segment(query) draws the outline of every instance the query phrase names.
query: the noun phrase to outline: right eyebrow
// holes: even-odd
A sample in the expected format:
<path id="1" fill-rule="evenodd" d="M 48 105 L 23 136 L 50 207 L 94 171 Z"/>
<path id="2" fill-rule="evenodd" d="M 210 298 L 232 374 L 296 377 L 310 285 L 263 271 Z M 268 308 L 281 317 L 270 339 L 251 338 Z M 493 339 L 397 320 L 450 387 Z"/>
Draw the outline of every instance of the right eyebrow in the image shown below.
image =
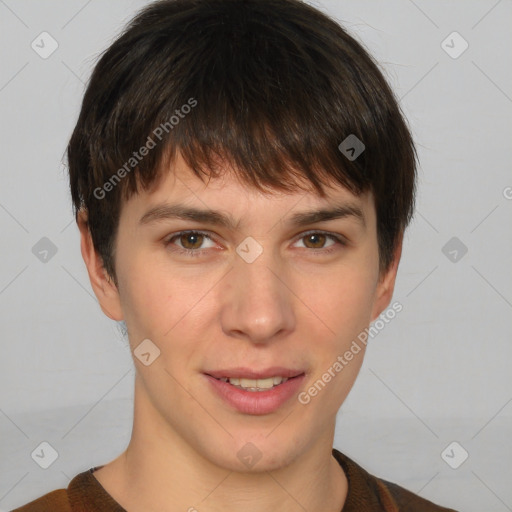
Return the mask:
<path id="1" fill-rule="evenodd" d="M 169 219 L 180 219 L 193 221 L 199 223 L 205 223 L 222 227 L 233 230 L 237 230 L 239 225 L 231 215 L 210 209 L 200 209 L 180 204 L 173 204 L 163 203 L 155 206 L 145 213 L 141 218 L 139 224 L 147 224 Z M 293 214 L 286 222 L 292 226 L 300 227 L 321 222 L 350 217 L 354 218 L 366 229 L 366 220 L 362 209 L 356 204 L 348 202 L 331 208 L 326 208 L 318 210 L 312 210 Z"/>

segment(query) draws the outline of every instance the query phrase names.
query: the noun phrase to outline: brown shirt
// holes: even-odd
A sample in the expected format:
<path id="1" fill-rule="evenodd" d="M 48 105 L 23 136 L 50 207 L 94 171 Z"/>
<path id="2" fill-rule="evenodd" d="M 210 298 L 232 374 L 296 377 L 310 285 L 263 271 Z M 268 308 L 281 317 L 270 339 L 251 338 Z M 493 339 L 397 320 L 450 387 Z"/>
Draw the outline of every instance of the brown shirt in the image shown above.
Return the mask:
<path id="1" fill-rule="evenodd" d="M 397 485 L 378 478 L 370 474 L 349 458 L 334 448 L 332 453 L 345 472 L 349 485 L 346 500 L 341 512 L 457 512 L 454 510 L 441 507 Z M 67 489 L 61 489 L 53 491 L 11 512 L 126 512 L 106 491 L 93 475 L 93 471 L 100 468 L 92 468 L 75 476 L 70 482 Z"/>

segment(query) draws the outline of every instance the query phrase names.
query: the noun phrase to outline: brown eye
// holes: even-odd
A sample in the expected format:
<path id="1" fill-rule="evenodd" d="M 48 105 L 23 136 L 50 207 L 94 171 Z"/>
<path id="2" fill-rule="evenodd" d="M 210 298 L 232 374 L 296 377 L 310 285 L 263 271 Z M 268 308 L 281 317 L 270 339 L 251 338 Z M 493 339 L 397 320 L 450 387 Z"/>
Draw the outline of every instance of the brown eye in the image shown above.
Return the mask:
<path id="1" fill-rule="evenodd" d="M 200 233 L 191 232 L 193 233 L 184 233 L 179 236 L 180 243 L 184 249 L 199 249 L 203 242 L 205 236 Z"/>
<path id="2" fill-rule="evenodd" d="M 301 249 L 305 250 L 309 249 L 308 253 L 317 256 L 325 255 L 339 250 L 347 246 L 347 240 L 341 235 L 320 231 L 311 231 L 306 233 L 303 233 L 296 243 L 299 243 Z"/>
<path id="3" fill-rule="evenodd" d="M 183 232 L 176 233 L 166 239 L 164 243 L 165 247 L 178 254 L 184 254 L 188 256 L 194 256 L 203 255 L 207 251 L 212 249 L 215 245 L 213 239 L 206 233 L 198 231 L 181 231 Z"/>
<path id="4" fill-rule="evenodd" d="M 305 242 L 306 247 L 315 249 L 319 249 L 323 248 L 324 245 L 327 238 L 328 237 L 324 234 L 320 233 L 314 233 L 304 236 L 303 239 L 308 242 Z M 309 244 L 310 242 L 311 246 L 307 244 Z"/>

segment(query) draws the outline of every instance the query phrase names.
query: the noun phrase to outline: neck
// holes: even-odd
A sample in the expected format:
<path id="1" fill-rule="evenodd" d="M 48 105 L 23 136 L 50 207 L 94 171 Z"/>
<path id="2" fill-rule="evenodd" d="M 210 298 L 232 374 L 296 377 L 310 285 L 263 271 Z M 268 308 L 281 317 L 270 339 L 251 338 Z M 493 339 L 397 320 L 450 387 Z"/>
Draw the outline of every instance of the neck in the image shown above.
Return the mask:
<path id="1" fill-rule="evenodd" d="M 134 422 L 131 440 L 126 450 L 117 458 L 94 473 L 101 485 L 122 507 L 129 511 L 143 510 L 148 512 L 180 510 L 190 512 L 200 512 L 206 510 L 213 512 L 266 512 L 271 509 L 286 512 L 305 510 L 312 512 L 340 512 L 346 499 L 348 485 L 344 472 L 332 454 L 334 426 L 297 452 L 279 455 L 273 465 L 262 466 L 258 471 L 258 464 L 245 471 L 222 466 L 216 463 L 216 457 L 209 457 L 201 450 L 197 450 L 162 418 L 148 400 L 144 399 L 136 382 Z"/>

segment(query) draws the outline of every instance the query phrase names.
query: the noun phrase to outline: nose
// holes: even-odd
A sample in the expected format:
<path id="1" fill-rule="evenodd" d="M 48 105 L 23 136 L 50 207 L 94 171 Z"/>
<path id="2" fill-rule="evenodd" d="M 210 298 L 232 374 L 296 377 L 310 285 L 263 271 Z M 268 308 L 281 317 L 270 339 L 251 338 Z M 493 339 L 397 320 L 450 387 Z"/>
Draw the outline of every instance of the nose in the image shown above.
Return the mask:
<path id="1" fill-rule="evenodd" d="M 245 338 L 254 343 L 267 343 L 294 330 L 296 320 L 293 303 L 293 294 L 287 285 L 286 273 L 279 263 L 272 260 L 271 251 L 265 251 L 251 264 L 239 257 L 235 257 L 234 268 L 230 271 L 222 293 L 221 325 L 224 333 L 232 337 Z"/>

